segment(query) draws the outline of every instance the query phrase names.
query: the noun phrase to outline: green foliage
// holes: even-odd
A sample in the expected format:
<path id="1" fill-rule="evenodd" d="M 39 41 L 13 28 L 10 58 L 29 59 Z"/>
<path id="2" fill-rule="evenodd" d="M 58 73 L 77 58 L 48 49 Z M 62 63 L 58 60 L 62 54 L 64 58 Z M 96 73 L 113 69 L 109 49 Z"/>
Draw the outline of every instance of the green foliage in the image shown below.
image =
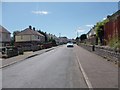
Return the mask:
<path id="1" fill-rule="evenodd" d="M 103 30 L 103 23 L 102 22 L 98 22 L 96 25 L 95 29 L 96 31 L 96 35 L 99 39 L 101 37 L 103 33 L 102 34 Z"/>
<path id="2" fill-rule="evenodd" d="M 78 38 L 80 37 L 76 37 L 76 40 L 80 39 Z"/>
<path id="3" fill-rule="evenodd" d="M 14 40 L 15 38 L 15 34 L 16 36 L 19 32 L 20 34 L 20 31 L 14 31 L 13 34 Z"/>
<path id="4" fill-rule="evenodd" d="M 82 34 L 80 37 L 81 42 L 82 41 L 86 39 L 87 39 L 87 38 L 86 34 Z"/>
<path id="5" fill-rule="evenodd" d="M 95 29 L 96 31 L 96 35 L 97 37 L 101 37 L 103 34 L 104 25 L 108 22 L 110 21 L 107 19 L 105 20 L 101 21 L 103 22 L 98 22 L 96 25 Z"/>
<path id="6" fill-rule="evenodd" d="M 76 41 L 78 44 L 79 40 L 79 37 L 76 37 Z"/>
<path id="7" fill-rule="evenodd" d="M 52 42 L 54 40 L 51 36 L 51 38 L 49 38 L 48 42 Z"/>
<path id="8" fill-rule="evenodd" d="M 101 21 L 103 22 L 98 22 L 95 27 L 96 32 L 96 36 L 100 42 L 101 46 L 103 44 L 103 40 L 104 32 L 104 25 L 110 20 L 107 19 L 105 20 Z"/>
<path id="9" fill-rule="evenodd" d="M 19 31 L 14 31 L 13 33 L 13 37 L 11 39 L 11 45 L 13 46 L 15 42 L 15 36 L 19 33 L 21 32 Z"/>
<path id="10" fill-rule="evenodd" d="M 14 37 L 11 37 L 11 46 L 14 46 L 15 41 Z"/>
<path id="11" fill-rule="evenodd" d="M 38 30 L 38 32 L 45 36 L 45 42 L 49 41 L 48 40 L 46 32 L 44 32 L 40 30 Z"/>
<path id="12" fill-rule="evenodd" d="M 119 39 L 116 37 L 115 37 L 109 41 L 109 46 L 114 49 L 120 49 L 120 39 Z"/>
<path id="13" fill-rule="evenodd" d="M 52 43 L 55 44 L 56 44 L 56 42 L 53 38 Z"/>
<path id="14" fill-rule="evenodd" d="M 104 25 L 108 22 L 109 22 L 109 19 L 106 19 L 102 21 L 103 26 Z"/>

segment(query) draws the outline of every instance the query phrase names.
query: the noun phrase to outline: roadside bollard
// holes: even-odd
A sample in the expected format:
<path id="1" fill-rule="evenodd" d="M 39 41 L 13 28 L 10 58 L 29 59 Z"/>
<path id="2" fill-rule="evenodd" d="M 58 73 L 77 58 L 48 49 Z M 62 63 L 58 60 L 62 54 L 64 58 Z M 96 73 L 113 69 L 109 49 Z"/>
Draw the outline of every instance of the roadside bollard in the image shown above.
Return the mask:
<path id="1" fill-rule="evenodd" d="M 92 45 L 92 51 L 95 51 L 95 45 Z"/>

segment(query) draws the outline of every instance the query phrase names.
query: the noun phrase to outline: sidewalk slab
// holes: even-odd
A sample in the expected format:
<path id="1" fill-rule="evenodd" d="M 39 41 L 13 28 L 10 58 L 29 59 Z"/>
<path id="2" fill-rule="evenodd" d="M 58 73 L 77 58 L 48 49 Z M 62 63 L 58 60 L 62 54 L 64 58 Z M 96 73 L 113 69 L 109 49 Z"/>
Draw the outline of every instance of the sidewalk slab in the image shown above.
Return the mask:
<path id="1" fill-rule="evenodd" d="M 103 58 L 99 56 L 84 49 L 83 48 L 76 45 L 75 47 L 75 51 L 83 68 L 88 78 L 91 83 L 93 88 L 118 88 L 118 67 L 113 64 L 110 63 Z"/>

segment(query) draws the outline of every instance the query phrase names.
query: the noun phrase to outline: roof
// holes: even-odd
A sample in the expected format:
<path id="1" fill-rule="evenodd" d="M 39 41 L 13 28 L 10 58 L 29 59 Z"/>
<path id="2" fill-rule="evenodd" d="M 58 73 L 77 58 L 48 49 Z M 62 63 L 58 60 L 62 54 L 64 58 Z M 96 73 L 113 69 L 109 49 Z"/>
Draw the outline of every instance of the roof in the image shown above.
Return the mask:
<path id="1" fill-rule="evenodd" d="M 0 32 L 5 33 L 11 34 L 10 33 L 7 29 L 0 25 Z"/>
<path id="2" fill-rule="evenodd" d="M 40 33 L 29 28 L 27 28 L 16 35 L 19 35 L 17 36 L 22 35 L 34 35 L 45 36 L 41 34 Z"/>
<path id="3" fill-rule="evenodd" d="M 45 36 L 37 31 L 35 31 L 38 35 L 42 36 L 46 37 Z"/>
<path id="4" fill-rule="evenodd" d="M 110 20 L 113 20 L 118 19 L 116 18 L 120 16 L 120 10 L 118 10 L 118 11 L 112 14 L 113 15 L 108 15 L 108 17 L 106 17 Z"/>

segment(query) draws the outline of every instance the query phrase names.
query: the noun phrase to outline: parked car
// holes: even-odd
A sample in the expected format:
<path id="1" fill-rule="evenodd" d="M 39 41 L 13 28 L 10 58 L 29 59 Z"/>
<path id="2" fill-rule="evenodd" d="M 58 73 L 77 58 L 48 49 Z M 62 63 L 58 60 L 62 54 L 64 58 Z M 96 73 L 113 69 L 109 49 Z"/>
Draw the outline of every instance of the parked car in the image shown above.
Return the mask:
<path id="1" fill-rule="evenodd" d="M 7 57 L 7 55 L 6 51 L 7 51 L 5 47 L 0 47 L 0 58 Z"/>
<path id="2" fill-rule="evenodd" d="M 6 47 L 1 47 L 0 50 L 1 56 L 2 58 L 6 58 L 14 56 L 17 56 L 18 54 L 18 48 L 13 46 L 8 46 Z"/>
<path id="3" fill-rule="evenodd" d="M 67 43 L 67 47 L 74 47 L 73 43 L 71 42 L 69 43 Z"/>
<path id="4" fill-rule="evenodd" d="M 22 47 L 18 47 L 18 54 L 23 55 L 24 53 L 24 51 Z"/>

